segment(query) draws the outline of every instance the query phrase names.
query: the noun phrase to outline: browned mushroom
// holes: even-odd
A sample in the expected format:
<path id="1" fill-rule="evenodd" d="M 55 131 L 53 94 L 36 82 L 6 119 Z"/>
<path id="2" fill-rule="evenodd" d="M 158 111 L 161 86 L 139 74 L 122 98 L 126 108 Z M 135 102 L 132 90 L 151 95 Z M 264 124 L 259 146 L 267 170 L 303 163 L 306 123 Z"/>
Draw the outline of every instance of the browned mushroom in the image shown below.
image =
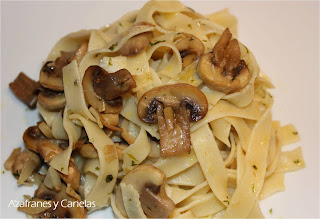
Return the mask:
<path id="1" fill-rule="evenodd" d="M 141 52 L 147 48 L 153 35 L 154 34 L 150 31 L 146 32 L 144 32 L 136 35 L 128 39 L 122 46 L 119 51 L 120 55 L 125 56 L 134 56 Z M 146 22 L 140 22 L 135 24 L 127 31 L 124 33 L 130 33 L 131 29 L 139 27 L 151 26 L 155 26 L 151 24 Z"/>
<path id="2" fill-rule="evenodd" d="M 88 144 L 84 144 L 79 148 L 79 152 L 83 157 L 93 159 L 98 158 L 98 154 L 96 149 L 95 148 L 91 143 L 86 143 Z"/>
<path id="3" fill-rule="evenodd" d="M 103 125 L 109 129 L 114 131 L 118 131 L 122 132 L 122 128 L 117 127 L 119 124 L 119 114 L 116 114 L 109 113 L 105 114 L 98 114 L 100 115 L 100 119 Z"/>
<path id="4" fill-rule="evenodd" d="M 61 56 L 59 57 L 54 61 L 49 61 L 45 63 L 40 72 L 40 78 L 39 80 L 41 85 L 46 88 L 56 91 L 62 91 L 64 90 L 63 81 L 63 77 L 62 68 L 67 65 L 74 60 L 77 60 L 79 63 L 87 51 L 88 46 L 88 42 L 84 42 L 80 45 L 79 49 L 74 52 L 65 52 L 61 51 Z"/>
<path id="5" fill-rule="evenodd" d="M 57 92 L 52 90 L 46 89 L 45 89 L 41 91 L 40 92 L 38 96 L 38 100 L 41 105 L 48 110 L 53 111 L 58 111 L 64 108 L 66 101 L 65 96 L 63 92 Z"/>
<path id="6" fill-rule="evenodd" d="M 180 84 L 167 85 L 154 88 L 144 94 L 140 99 L 137 108 L 139 118 L 146 123 L 158 123 L 160 135 L 160 141 L 161 155 L 166 157 L 190 152 L 190 126 L 189 121 L 199 121 L 205 116 L 208 110 L 208 103 L 205 95 L 197 88 L 191 85 L 182 83 Z"/>
<path id="7" fill-rule="evenodd" d="M 134 189 L 135 189 L 139 192 L 140 196 L 141 207 L 146 215 L 153 218 L 167 218 L 174 209 L 175 205 L 173 201 L 168 197 L 166 193 L 165 188 L 166 175 L 159 169 L 151 165 L 147 164 L 143 164 L 138 166 L 131 171 L 121 180 L 120 184 L 123 183 L 128 185 L 132 185 Z M 123 202 L 121 187 L 119 185 L 116 190 L 115 197 L 115 201 L 118 208 L 122 215 L 127 216 Z"/>
<path id="8" fill-rule="evenodd" d="M 79 188 L 80 184 L 80 177 L 81 179 L 80 173 L 77 167 L 72 159 L 69 161 L 68 174 L 68 175 L 63 174 L 59 171 L 60 176 L 65 183 L 70 185 L 72 189 L 76 190 Z M 40 142 L 38 146 L 38 150 L 40 154 L 43 158 L 45 162 L 49 163 L 55 156 L 63 151 L 60 147 L 53 143 L 49 142 Z"/>
<path id="9" fill-rule="evenodd" d="M 23 136 L 23 140 L 25 144 L 28 148 L 29 149 L 37 153 L 38 153 L 38 146 L 40 142 L 45 141 L 50 141 L 46 137 L 40 130 L 37 126 L 33 126 L 31 127 L 30 127 L 25 131 Z"/>
<path id="10" fill-rule="evenodd" d="M 240 90 L 246 86 L 250 82 L 251 74 L 247 65 L 245 61 L 240 59 L 241 57 L 239 44 L 236 39 L 231 39 L 232 35 L 227 27 L 227 29 L 223 33 L 214 47 L 212 52 L 209 53 L 202 56 L 198 64 L 198 74 L 199 76 L 207 86 L 215 90 L 221 91 L 225 93 L 232 93 Z"/>
<path id="11" fill-rule="evenodd" d="M 203 55 L 205 48 L 202 42 L 196 37 L 190 34 L 184 33 L 179 34 L 180 38 L 176 42 L 176 46 L 180 53 L 182 60 L 183 58 L 183 62 L 182 66 L 184 67 L 188 66 L 202 55 Z"/>
<path id="12" fill-rule="evenodd" d="M 34 172 L 38 171 L 41 165 L 41 161 L 39 156 L 33 152 L 27 149 L 26 149 L 17 155 L 12 165 L 11 170 L 13 175 L 17 178 L 19 178 L 23 171 L 24 171 L 28 172 L 26 176 L 24 177 L 25 179 L 28 177 Z"/>
<path id="13" fill-rule="evenodd" d="M 22 72 L 20 72 L 20 73 L 14 81 L 9 84 L 9 86 L 12 91 L 18 99 L 19 99 L 27 105 L 30 109 L 34 109 L 36 106 L 37 100 L 37 96 L 39 92 L 40 84 L 36 82 L 30 78 Z"/>
<path id="14" fill-rule="evenodd" d="M 122 100 L 121 96 L 136 86 L 135 82 L 132 76 L 128 70 L 122 69 L 114 73 L 109 73 L 105 70 L 98 66 L 90 66 L 85 72 L 82 83 L 86 100 L 89 104 L 100 112 L 111 113 L 109 112 L 117 113 L 121 110 L 122 106 Z"/>
<path id="15" fill-rule="evenodd" d="M 37 198 L 45 200 L 51 200 L 55 203 L 58 203 L 56 210 L 54 205 L 49 209 L 42 212 L 38 215 L 37 216 L 41 218 L 86 218 L 87 216 L 87 212 L 86 208 L 82 205 L 74 202 L 79 201 L 66 193 L 66 191 L 67 187 L 63 184 L 62 185 L 62 189 L 58 192 L 49 189 L 42 183 L 35 192 L 34 196 Z M 71 206 L 73 207 L 67 206 L 70 203 L 76 203 Z"/>
<path id="16" fill-rule="evenodd" d="M 143 32 L 145 33 L 141 33 L 127 40 L 125 44 L 121 47 L 119 51 L 122 56 L 134 56 L 146 49 L 149 44 L 151 39 L 153 35 L 152 32 Z"/>

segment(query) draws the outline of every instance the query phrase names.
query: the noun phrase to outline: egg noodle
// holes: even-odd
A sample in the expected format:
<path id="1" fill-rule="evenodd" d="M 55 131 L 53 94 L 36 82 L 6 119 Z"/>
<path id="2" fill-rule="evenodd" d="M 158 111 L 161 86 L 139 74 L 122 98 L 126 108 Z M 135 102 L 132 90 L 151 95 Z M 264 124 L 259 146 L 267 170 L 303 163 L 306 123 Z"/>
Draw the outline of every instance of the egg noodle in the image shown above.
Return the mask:
<path id="1" fill-rule="evenodd" d="M 68 185 L 67 190 L 80 200 L 95 203 L 94 207 L 87 207 L 88 213 L 111 205 L 117 218 L 145 218 L 164 214 L 150 213 L 144 203 L 160 199 L 164 195 L 168 203 L 174 202 L 174 208 L 170 210 L 169 218 L 211 218 L 215 217 L 230 218 L 239 217 L 244 218 L 251 217 L 258 218 L 263 217 L 258 201 L 284 189 L 284 172 L 297 170 L 305 166 L 300 147 L 292 151 L 281 151 L 285 145 L 299 141 L 299 134 L 292 124 L 281 126 L 279 121 L 273 121 L 271 111 L 273 99 L 268 90 L 274 88 L 267 76 L 263 74 L 252 53 L 247 47 L 239 42 L 240 58 L 246 64 L 240 68 L 239 76 L 233 76 L 230 83 L 238 83 L 243 67 L 250 73 L 245 86 L 233 91 L 220 89 L 216 89 L 199 74 L 202 55 L 211 53 L 226 29 L 230 30 L 233 40 L 237 35 L 237 19 L 226 10 L 205 16 L 198 13 L 177 1 L 149 1 L 140 10 L 130 12 L 111 25 L 100 29 L 84 30 L 67 35 L 58 41 L 48 56 L 47 61 L 53 61 L 61 56 L 61 52 L 76 51 L 83 43 L 87 41 L 87 50 L 81 59 L 75 59 L 63 68 L 63 89 L 66 101 L 64 109 L 57 111 L 50 111 L 38 102 L 37 107 L 54 139 L 67 140 L 69 145 L 48 162 L 50 169 L 56 173 L 69 175 L 71 160 L 75 160 L 82 177 L 80 187 L 74 191 Z M 139 101 L 149 91 L 165 85 L 177 84 L 190 84 L 206 96 L 207 104 L 207 112 L 200 120 L 190 120 L 190 134 L 182 138 L 189 138 L 191 145 L 189 152 L 180 154 L 173 152 L 172 156 L 162 156 L 162 134 L 160 128 L 160 116 L 156 123 L 148 123 L 142 120 L 138 110 Z M 98 66 L 111 74 L 125 68 L 132 76 L 136 85 L 130 90 L 122 95 L 122 107 L 119 113 L 113 114 L 119 119 L 117 124 L 109 127 L 108 119 L 111 113 L 105 113 L 109 106 L 102 100 L 98 98 L 101 109 L 91 104 L 92 99 L 88 101 L 83 80 L 89 66 Z M 189 63 L 177 43 L 185 38 L 203 45 L 203 52 L 194 56 Z M 87 144 L 92 144 L 98 155 L 95 159 L 78 155 L 76 143 L 80 140 L 84 129 L 88 140 Z M 153 189 L 153 195 L 146 199 L 142 197 L 152 189 L 143 190 L 137 185 L 162 179 L 160 190 Z M 138 51 L 124 49 L 134 43 L 129 39 L 137 39 L 146 35 L 147 45 Z M 147 167 L 152 169 L 159 174 L 151 177 L 147 175 Z M 182 97 L 188 92 L 185 88 L 177 91 Z M 158 210 L 151 207 L 152 213 Z M 105 131 L 111 127 L 112 132 Z"/>

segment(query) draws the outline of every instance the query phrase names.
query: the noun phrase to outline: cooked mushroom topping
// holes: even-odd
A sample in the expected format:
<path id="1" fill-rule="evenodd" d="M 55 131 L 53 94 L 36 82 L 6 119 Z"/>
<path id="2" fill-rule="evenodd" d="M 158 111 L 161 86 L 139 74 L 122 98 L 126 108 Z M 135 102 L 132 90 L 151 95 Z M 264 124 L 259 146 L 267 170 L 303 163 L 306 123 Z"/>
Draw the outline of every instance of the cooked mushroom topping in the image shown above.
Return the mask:
<path id="1" fill-rule="evenodd" d="M 144 94 L 140 99 L 137 108 L 139 118 L 146 123 L 153 123 L 158 122 L 160 137 L 161 156 L 171 156 L 190 152 L 190 126 L 189 121 L 199 121 L 205 116 L 208 110 L 208 103 L 205 95 L 197 88 L 191 85 L 180 83 L 182 84 L 167 85 L 154 88 Z"/>
<path id="2" fill-rule="evenodd" d="M 86 52 L 88 47 L 88 44 L 89 43 L 85 42 L 81 44 L 79 49 L 73 53 L 74 52 L 65 52 L 61 51 L 61 56 L 59 57 L 54 61 L 49 61 L 45 63 L 40 72 L 40 83 L 43 87 L 56 91 L 62 91 L 64 90 L 63 81 L 63 75 L 62 68 L 67 65 L 74 60 L 76 60 L 80 62 Z"/>
<path id="3" fill-rule="evenodd" d="M 107 108 L 111 106 L 112 110 L 111 111 L 119 110 L 120 112 L 122 105 L 122 98 L 121 101 L 121 105 L 119 99 L 122 95 L 129 91 L 136 86 L 136 84 L 132 76 L 128 70 L 122 69 L 114 73 L 109 73 L 105 70 L 98 66 L 90 66 L 85 72 L 82 83 L 86 100 L 89 104 L 100 112 L 107 111 L 111 112 Z M 120 110 L 119 109 L 119 105 L 121 106 Z"/>
<path id="4" fill-rule="evenodd" d="M 122 128 L 117 127 L 119 124 L 119 114 L 116 114 L 109 113 L 105 114 L 98 114 L 100 115 L 100 119 L 103 125 L 109 129 L 114 131 L 118 131 L 122 132 Z"/>
<path id="5" fill-rule="evenodd" d="M 31 79 L 26 75 L 22 72 L 20 72 L 20 73 L 14 81 L 9 84 L 9 86 L 12 91 L 15 95 L 17 97 L 23 102 L 31 109 L 35 109 L 37 101 L 37 96 L 39 92 L 39 87 L 40 87 L 39 83 L 38 83 Z"/>
<path id="6" fill-rule="evenodd" d="M 28 148 L 29 149 L 37 153 L 38 153 L 38 146 L 40 142 L 44 141 L 48 141 L 48 139 L 46 137 L 40 130 L 37 126 L 34 126 L 30 127 L 25 131 L 23 136 L 23 140 L 25 144 Z"/>
<path id="7" fill-rule="evenodd" d="M 134 56 L 146 49 L 149 44 L 153 34 L 152 32 L 145 32 L 134 36 L 127 40 L 125 44 L 121 47 L 119 51 L 122 56 Z"/>
<path id="8" fill-rule="evenodd" d="M 196 37 L 190 34 L 184 33 L 178 35 L 182 37 L 176 42 L 176 46 L 180 53 L 181 57 L 183 60 L 183 67 L 184 67 L 188 66 L 202 55 L 203 55 L 205 48 L 202 42 Z"/>
<path id="9" fill-rule="evenodd" d="M 57 192 L 49 189 L 42 183 L 43 184 L 40 184 L 34 195 L 36 199 L 37 198 L 47 200 L 51 200 L 55 203 L 58 203 L 56 210 L 54 205 L 49 209 L 39 214 L 38 217 L 43 218 L 86 218 L 87 216 L 87 212 L 83 205 L 76 203 L 71 206 L 73 207 L 67 207 L 65 206 L 69 203 L 73 203 L 77 201 L 78 200 L 70 196 L 66 193 L 66 187 L 63 183 L 61 191 Z M 61 201 L 65 200 L 62 206 Z"/>
<path id="10" fill-rule="evenodd" d="M 93 159 L 98 158 L 98 154 L 96 149 L 95 148 L 91 143 L 86 143 L 88 144 L 84 144 L 79 148 L 79 152 L 83 157 Z"/>
<path id="11" fill-rule="evenodd" d="M 41 90 L 38 96 L 38 100 L 41 105 L 48 110 L 53 111 L 58 111 L 64 108 L 66 101 L 65 96 L 63 92 L 57 92 L 52 90 L 46 89 L 45 88 L 42 92 Z"/>
<path id="12" fill-rule="evenodd" d="M 139 192 L 140 198 L 141 206 L 144 212 L 148 217 L 157 218 L 167 218 L 174 209 L 175 205 L 173 201 L 167 196 L 165 189 L 165 185 L 166 177 L 164 173 L 159 169 L 151 165 L 147 164 L 143 164 L 138 166 L 131 171 L 122 179 L 120 183 L 129 184 L 135 189 Z M 115 194 L 115 198 L 116 204 L 120 212 L 125 216 L 127 215 L 124 207 L 121 189 L 119 185 Z"/>
<path id="13" fill-rule="evenodd" d="M 231 39 L 232 35 L 227 27 L 227 29 L 223 33 L 214 47 L 212 52 L 209 53 L 202 56 L 198 64 L 198 74 L 199 76 L 207 86 L 215 90 L 221 91 L 225 93 L 232 93 L 237 91 L 245 87 L 249 83 L 251 76 L 250 72 L 245 61 L 240 59 L 240 49 L 238 41 L 235 39 Z"/>
<path id="14" fill-rule="evenodd" d="M 40 76 L 39 80 L 41 85 L 46 88 L 57 91 L 62 91 L 64 90 L 63 81 L 63 77 L 62 68 L 68 64 L 68 62 L 66 58 L 62 57 L 58 57 L 55 61 L 49 61 L 45 63 L 40 72 Z"/>
<path id="15" fill-rule="evenodd" d="M 71 160 L 69 161 L 68 174 L 68 175 L 63 174 L 59 171 L 60 176 L 62 179 L 66 184 L 70 184 L 72 189 L 76 190 L 79 188 L 80 184 L 80 173 L 77 167 L 74 162 Z M 38 146 L 38 150 L 42 157 L 44 158 L 45 162 L 50 162 L 55 156 L 63 151 L 60 147 L 53 143 L 49 142 L 40 142 Z"/>
<path id="16" fill-rule="evenodd" d="M 32 164 L 30 165 L 29 165 L 32 169 L 31 171 L 30 169 L 30 174 L 35 171 L 39 170 L 39 169 L 41 165 L 41 161 L 38 155 L 31 151 L 27 149 L 25 149 L 25 150 L 18 154 L 15 159 L 12 165 L 11 170 L 13 175 L 17 178 L 19 178 L 20 175 L 24 168 L 27 164 L 28 162 Z"/>

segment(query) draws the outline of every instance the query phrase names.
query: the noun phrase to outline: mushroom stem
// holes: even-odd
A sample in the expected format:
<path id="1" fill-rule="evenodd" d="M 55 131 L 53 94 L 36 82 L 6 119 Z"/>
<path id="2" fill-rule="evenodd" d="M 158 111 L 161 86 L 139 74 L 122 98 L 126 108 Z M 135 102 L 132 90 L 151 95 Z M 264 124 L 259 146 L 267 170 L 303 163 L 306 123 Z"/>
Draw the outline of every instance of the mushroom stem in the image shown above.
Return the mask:
<path id="1" fill-rule="evenodd" d="M 185 107 L 180 107 L 174 110 L 170 107 L 165 107 L 163 110 L 163 107 L 160 103 L 157 108 L 157 113 L 158 123 L 160 135 L 160 141 L 161 147 L 160 152 L 162 156 L 166 157 L 184 153 L 190 153 L 190 125 L 188 117 L 188 113 Z"/>

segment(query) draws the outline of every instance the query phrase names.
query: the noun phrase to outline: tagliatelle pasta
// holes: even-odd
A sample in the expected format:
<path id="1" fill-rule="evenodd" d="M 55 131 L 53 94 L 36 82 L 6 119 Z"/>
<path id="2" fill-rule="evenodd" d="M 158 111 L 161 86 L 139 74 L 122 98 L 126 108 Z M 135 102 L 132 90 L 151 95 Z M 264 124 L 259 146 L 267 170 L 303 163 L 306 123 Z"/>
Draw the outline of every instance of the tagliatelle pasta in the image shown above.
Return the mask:
<path id="1" fill-rule="evenodd" d="M 30 184 L 41 166 L 48 170 L 33 198 L 42 201 L 49 197 L 54 204 L 65 198 L 91 204 L 87 206 L 61 208 L 18 209 L 34 217 L 86 217 L 88 213 L 110 207 L 117 218 L 236 218 L 263 217 L 258 201 L 284 189 L 284 172 L 297 170 L 305 167 L 301 147 L 291 151 L 282 151 L 283 146 L 299 141 L 299 134 L 292 124 L 281 126 L 279 122 L 272 120 L 273 98 L 268 90 L 274 86 L 262 72 L 251 51 L 237 39 L 237 19 L 226 10 L 204 16 L 176 1 L 163 1 L 153 0 L 146 3 L 140 10 L 130 12 L 109 26 L 98 29 L 87 30 L 69 34 L 56 43 L 40 72 L 39 86 L 35 90 L 42 95 L 36 106 L 44 121 L 26 130 L 23 137 L 27 150 L 15 150 L 5 164 L 5 168 L 12 171 L 19 184 Z"/>

